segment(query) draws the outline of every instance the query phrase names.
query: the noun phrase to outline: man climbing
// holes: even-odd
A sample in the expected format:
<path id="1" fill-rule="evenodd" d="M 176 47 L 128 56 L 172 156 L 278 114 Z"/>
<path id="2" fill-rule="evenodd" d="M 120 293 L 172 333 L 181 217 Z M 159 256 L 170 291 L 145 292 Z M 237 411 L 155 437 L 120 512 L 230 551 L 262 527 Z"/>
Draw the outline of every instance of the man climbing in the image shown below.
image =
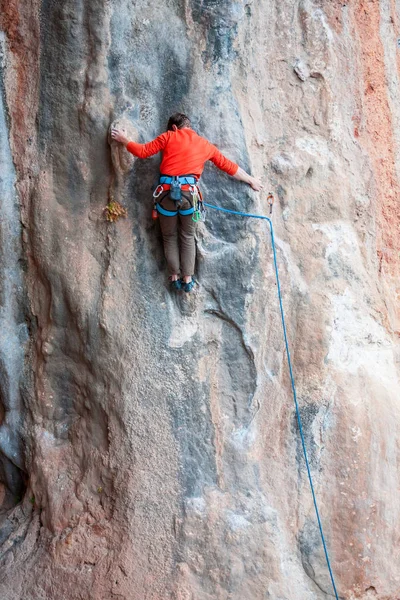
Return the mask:
<path id="1" fill-rule="evenodd" d="M 129 152 L 140 158 L 147 158 L 161 151 L 162 157 L 160 168 L 161 174 L 158 189 L 160 194 L 157 198 L 157 208 L 163 239 L 164 251 L 170 274 L 170 279 L 174 288 L 190 292 L 195 282 L 193 278 L 195 263 L 195 241 L 194 237 L 196 224 L 192 217 L 195 209 L 193 205 L 196 185 L 203 171 L 205 161 L 210 160 L 219 168 L 235 178 L 248 184 L 257 192 L 263 188 L 259 180 L 249 175 L 235 163 L 226 158 L 218 149 L 207 140 L 199 135 L 192 129 L 189 118 L 180 112 L 170 116 L 167 127 L 167 131 L 149 143 L 141 144 L 131 141 L 118 129 L 112 129 L 111 135 L 113 139 L 123 144 Z"/>

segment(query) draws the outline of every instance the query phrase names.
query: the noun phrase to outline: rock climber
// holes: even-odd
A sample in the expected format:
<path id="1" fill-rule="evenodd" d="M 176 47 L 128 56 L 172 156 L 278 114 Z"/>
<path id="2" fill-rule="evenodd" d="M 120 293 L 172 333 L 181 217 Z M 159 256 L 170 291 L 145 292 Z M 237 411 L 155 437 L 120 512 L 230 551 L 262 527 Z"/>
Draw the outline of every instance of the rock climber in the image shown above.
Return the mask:
<path id="1" fill-rule="evenodd" d="M 198 189 L 197 184 L 203 171 L 205 161 L 210 160 L 219 168 L 235 178 L 248 184 L 257 192 L 263 188 L 260 181 L 246 173 L 241 167 L 227 158 L 210 142 L 196 133 L 191 127 L 190 119 L 184 114 L 176 113 L 169 118 L 167 130 L 152 141 L 144 144 L 140 144 L 129 140 L 120 129 L 114 129 L 110 132 L 113 139 L 123 144 L 130 153 L 140 158 L 147 158 L 161 151 L 162 157 L 160 168 L 161 174 L 157 194 L 157 208 L 163 240 L 164 251 L 168 266 L 172 288 L 190 293 L 195 283 L 194 277 L 195 257 L 195 230 L 196 224 L 192 217 L 194 212 L 194 190 Z"/>

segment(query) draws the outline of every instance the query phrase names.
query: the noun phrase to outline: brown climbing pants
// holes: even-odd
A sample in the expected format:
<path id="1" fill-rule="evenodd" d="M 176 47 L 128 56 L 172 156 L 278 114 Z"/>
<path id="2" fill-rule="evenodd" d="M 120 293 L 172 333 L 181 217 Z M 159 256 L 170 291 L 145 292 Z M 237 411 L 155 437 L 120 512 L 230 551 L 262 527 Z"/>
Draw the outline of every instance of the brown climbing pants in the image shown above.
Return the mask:
<path id="1" fill-rule="evenodd" d="M 194 274 L 196 249 L 194 236 L 196 223 L 192 219 L 193 214 L 187 215 L 181 215 L 179 213 L 175 216 L 166 216 L 159 213 L 159 220 L 163 239 L 164 251 L 170 274 L 181 274 L 181 276 L 190 276 Z M 163 209 L 173 212 L 177 210 L 175 202 L 167 194 L 158 201 Z M 179 210 L 186 210 L 192 207 L 191 195 L 182 193 L 182 203 Z"/>

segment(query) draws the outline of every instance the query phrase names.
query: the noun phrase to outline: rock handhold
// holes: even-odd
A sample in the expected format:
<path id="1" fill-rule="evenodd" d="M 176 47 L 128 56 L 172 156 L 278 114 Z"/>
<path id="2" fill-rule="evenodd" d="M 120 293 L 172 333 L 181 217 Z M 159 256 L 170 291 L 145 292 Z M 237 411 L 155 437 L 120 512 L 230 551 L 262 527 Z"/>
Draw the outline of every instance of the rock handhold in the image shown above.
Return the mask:
<path id="1" fill-rule="evenodd" d="M 115 141 L 111 136 L 111 130 L 114 128 L 121 130 L 127 137 L 133 141 L 139 141 L 139 135 L 136 129 L 133 125 L 132 122 L 125 118 L 120 118 L 113 121 L 110 126 L 108 134 L 108 140 L 111 147 L 111 153 L 112 163 L 116 173 L 116 174 L 126 175 L 130 170 L 135 160 L 135 157 L 127 151 L 121 143 Z"/>
<path id="2" fill-rule="evenodd" d="M 306 63 L 301 59 L 296 59 L 296 60 L 293 66 L 293 69 L 296 74 L 300 80 L 304 82 L 305 81 L 310 77 L 310 71 Z"/>
<path id="3" fill-rule="evenodd" d="M 111 130 L 114 128 L 120 130 L 132 141 L 138 141 L 139 135 L 137 131 L 130 120 L 122 117 L 113 121 L 110 126 L 108 133 L 108 139 L 111 149 L 111 158 L 113 169 L 108 192 L 108 204 L 104 210 L 107 221 L 114 222 L 121 216 L 126 217 L 126 209 L 119 203 L 119 199 L 123 199 L 124 182 L 124 178 L 132 168 L 135 158 L 122 144 L 111 137 Z"/>

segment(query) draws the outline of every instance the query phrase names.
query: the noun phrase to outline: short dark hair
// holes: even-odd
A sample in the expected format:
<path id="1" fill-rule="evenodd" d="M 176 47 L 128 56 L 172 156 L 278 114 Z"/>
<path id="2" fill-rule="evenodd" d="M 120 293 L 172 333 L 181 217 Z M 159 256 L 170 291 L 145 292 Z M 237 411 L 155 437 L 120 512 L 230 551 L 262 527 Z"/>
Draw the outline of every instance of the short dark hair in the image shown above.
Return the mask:
<path id="1" fill-rule="evenodd" d="M 181 129 L 185 127 L 190 127 L 191 125 L 190 119 L 184 114 L 182 113 L 176 113 L 171 116 L 170 117 L 168 121 L 167 130 L 172 130 L 172 126 L 175 125 L 179 129 Z"/>

